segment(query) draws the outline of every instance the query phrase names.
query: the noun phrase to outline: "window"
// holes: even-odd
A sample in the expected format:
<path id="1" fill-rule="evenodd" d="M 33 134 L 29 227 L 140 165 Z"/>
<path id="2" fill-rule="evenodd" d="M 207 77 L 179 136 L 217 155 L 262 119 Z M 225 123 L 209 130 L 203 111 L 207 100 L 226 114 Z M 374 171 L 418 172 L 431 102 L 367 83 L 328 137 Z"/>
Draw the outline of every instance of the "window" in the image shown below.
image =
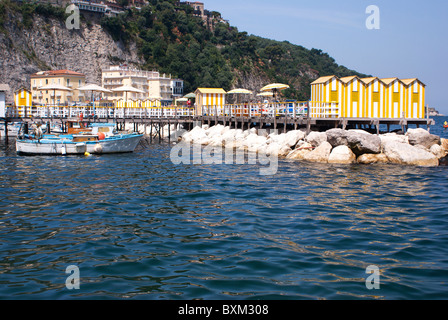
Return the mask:
<path id="1" fill-rule="evenodd" d="M 394 84 L 394 93 L 398 93 L 399 91 L 399 85 L 398 81 L 395 81 Z"/>
<path id="2" fill-rule="evenodd" d="M 373 89 L 375 93 L 378 93 L 379 91 L 379 83 L 376 79 L 374 82 L 374 87 Z"/>
<path id="3" fill-rule="evenodd" d="M 418 93 L 419 91 L 418 84 L 416 81 L 413 86 L 413 93 Z"/>
<path id="4" fill-rule="evenodd" d="M 337 80 L 335 79 L 332 80 L 331 89 L 333 91 L 337 91 Z"/>
<path id="5" fill-rule="evenodd" d="M 353 92 L 357 92 L 358 90 L 358 83 L 357 79 L 354 79 L 353 81 L 352 88 L 353 88 L 352 90 Z"/>

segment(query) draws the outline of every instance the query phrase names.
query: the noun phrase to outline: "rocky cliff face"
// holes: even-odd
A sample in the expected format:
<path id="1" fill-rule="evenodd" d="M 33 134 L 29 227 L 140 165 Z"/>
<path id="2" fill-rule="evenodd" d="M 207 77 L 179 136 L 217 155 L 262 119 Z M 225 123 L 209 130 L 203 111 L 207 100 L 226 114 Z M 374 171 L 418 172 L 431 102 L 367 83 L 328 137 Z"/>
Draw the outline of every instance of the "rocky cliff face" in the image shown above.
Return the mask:
<path id="1" fill-rule="evenodd" d="M 142 62 L 137 55 L 134 43 L 125 48 L 121 42 L 116 42 L 103 30 L 98 22 L 94 19 L 87 24 L 82 22 L 80 30 L 70 30 L 66 28 L 65 23 L 54 19 L 47 19 L 35 14 L 32 27 L 27 29 L 16 22 L 21 20 L 20 15 L 10 17 L 4 26 L 5 31 L 0 33 L 0 61 L 1 65 L 0 82 L 9 84 L 13 93 L 21 86 L 30 87 L 30 75 L 39 71 L 55 69 L 67 69 L 85 74 L 87 82 L 101 83 L 101 69 L 106 66 L 119 63 L 127 63 L 131 65 L 140 65 Z"/>

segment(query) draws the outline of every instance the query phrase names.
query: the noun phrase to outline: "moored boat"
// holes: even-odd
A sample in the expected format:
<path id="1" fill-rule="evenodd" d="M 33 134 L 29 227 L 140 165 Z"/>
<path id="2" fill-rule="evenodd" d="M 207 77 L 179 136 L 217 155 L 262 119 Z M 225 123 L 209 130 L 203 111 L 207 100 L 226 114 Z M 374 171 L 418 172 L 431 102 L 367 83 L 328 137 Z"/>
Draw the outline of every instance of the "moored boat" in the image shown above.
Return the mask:
<path id="1" fill-rule="evenodd" d="M 113 132 L 114 126 L 110 124 L 94 124 L 88 132 L 80 134 L 68 134 L 60 135 L 56 134 L 46 135 L 32 135 L 24 134 L 16 140 L 16 150 L 18 154 L 39 155 L 54 155 L 91 154 L 129 153 L 134 151 L 141 139 L 143 135 L 135 133 L 127 134 L 116 134 Z"/>

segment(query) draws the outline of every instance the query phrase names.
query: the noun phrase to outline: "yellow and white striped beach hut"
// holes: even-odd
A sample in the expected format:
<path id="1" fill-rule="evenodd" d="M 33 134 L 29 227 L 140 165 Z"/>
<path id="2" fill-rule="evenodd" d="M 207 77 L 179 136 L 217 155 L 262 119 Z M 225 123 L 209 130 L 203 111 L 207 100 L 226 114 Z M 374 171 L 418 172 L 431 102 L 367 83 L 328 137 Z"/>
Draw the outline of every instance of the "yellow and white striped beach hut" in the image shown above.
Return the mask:
<path id="1" fill-rule="evenodd" d="M 402 79 L 401 81 L 404 86 L 404 95 L 406 118 L 416 118 L 421 119 L 425 118 L 426 114 L 425 105 L 425 85 L 420 80 L 416 78 L 410 79 Z"/>
<path id="2" fill-rule="evenodd" d="M 311 102 L 312 107 L 310 116 L 314 118 L 327 117 L 341 117 L 341 111 L 339 103 L 344 99 L 342 99 L 343 89 L 343 85 L 339 78 L 333 75 L 329 76 L 321 77 L 313 82 L 311 84 L 312 91 L 311 92 Z"/>
<path id="3" fill-rule="evenodd" d="M 32 102 L 32 95 L 31 91 L 23 87 L 22 87 L 16 91 L 14 95 L 14 99 L 15 105 L 18 109 L 19 117 L 30 117 L 31 115 L 31 111 L 33 103 Z"/>
<path id="4" fill-rule="evenodd" d="M 151 99 L 147 99 L 142 102 L 142 107 L 144 108 L 161 107 L 161 101 L 159 100 Z"/>
<path id="5" fill-rule="evenodd" d="M 392 119 L 401 118 L 406 114 L 405 110 L 404 91 L 405 87 L 403 83 L 397 78 L 384 78 L 380 80 L 384 86 L 384 95 L 379 99 L 382 99 L 384 103 L 382 116 L 379 118 L 388 118 Z"/>
<path id="6" fill-rule="evenodd" d="M 384 99 L 382 98 L 384 95 L 384 83 L 377 77 L 369 77 L 360 79 L 364 84 L 364 92 L 362 104 L 363 105 L 362 112 L 362 116 L 368 118 L 383 118 L 384 103 Z"/>
<path id="7" fill-rule="evenodd" d="M 365 85 L 363 81 L 357 76 L 352 76 L 348 77 L 344 77 L 339 79 L 343 84 L 343 98 L 340 102 L 341 114 L 342 117 L 355 118 L 362 118 L 364 115 L 364 108 L 363 103 L 365 92 Z"/>
<path id="8" fill-rule="evenodd" d="M 214 107 L 223 108 L 225 104 L 226 92 L 223 88 L 199 88 L 195 91 L 196 97 L 196 114 L 199 115 L 201 114 L 203 107 Z"/>
<path id="9" fill-rule="evenodd" d="M 335 76 L 326 76 L 318 79 L 311 84 L 311 99 L 310 103 L 311 117 L 315 118 L 326 117 L 359 118 L 393 119 L 406 118 L 422 119 L 426 116 L 425 103 L 425 85 L 417 78 L 406 79 L 392 78 L 384 78 L 380 79 L 376 77 L 360 78 L 356 76 L 344 77 L 339 79 Z"/>

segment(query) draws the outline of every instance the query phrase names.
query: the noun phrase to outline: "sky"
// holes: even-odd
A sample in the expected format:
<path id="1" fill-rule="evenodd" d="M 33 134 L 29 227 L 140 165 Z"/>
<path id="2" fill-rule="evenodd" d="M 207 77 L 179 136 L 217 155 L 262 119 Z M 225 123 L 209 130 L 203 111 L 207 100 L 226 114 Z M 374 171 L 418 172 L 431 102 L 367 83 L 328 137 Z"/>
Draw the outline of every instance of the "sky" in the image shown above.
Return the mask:
<path id="1" fill-rule="evenodd" d="M 448 116 L 448 102 L 444 95 L 448 90 L 448 81 L 444 80 L 448 73 L 448 0 L 430 0 L 424 1 L 406 0 L 343 0 L 339 1 L 323 0 L 270 0 L 203 0 L 205 9 L 218 12 L 241 32 L 280 41 L 285 41 L 311 49 L 321 49 L 335 59 L 337 63 L 353 70 L 381 78 L 395 77 L 402 78 L 419 78 L 426 86 L 426 103 Z M 375 5 L 379 11 L 379 29 L 367 29 L 366 22 L 373 15 L 370 10 L 367 14 L 366 9 L 371 5 Z"/>

